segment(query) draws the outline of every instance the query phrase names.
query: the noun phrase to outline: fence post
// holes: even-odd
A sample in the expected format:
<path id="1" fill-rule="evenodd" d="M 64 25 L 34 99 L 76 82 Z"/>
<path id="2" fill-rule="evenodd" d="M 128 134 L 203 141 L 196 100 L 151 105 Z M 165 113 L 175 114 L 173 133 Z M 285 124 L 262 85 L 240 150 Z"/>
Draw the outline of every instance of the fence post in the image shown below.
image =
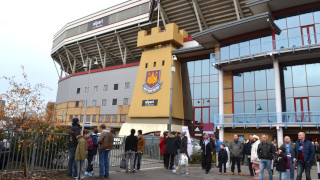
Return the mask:
<path id="1" fill-rule="evenodd" d="M 33 151 L 32 149 L 31 165 L 30 170 L 33 171 L 34 169 L 35 155 L 36 149 L 36 145 L 38 145 L 38 142 L 35 142 L 33 148 L 32 147 Z M 39 134 L 37 133 L 36 132 L 35 139 L 37 139 Z"/>

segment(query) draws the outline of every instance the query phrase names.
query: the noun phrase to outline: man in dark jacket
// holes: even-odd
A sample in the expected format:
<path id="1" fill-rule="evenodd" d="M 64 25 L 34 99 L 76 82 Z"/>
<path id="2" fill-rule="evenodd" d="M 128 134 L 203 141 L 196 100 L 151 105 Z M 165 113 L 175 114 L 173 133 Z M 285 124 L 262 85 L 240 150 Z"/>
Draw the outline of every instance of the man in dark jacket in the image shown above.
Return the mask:
<path id="1" fill-rule="evenodd" d="M 242 176 L 244 174 L 241 172 L 240 161 L 241 154 L 243 151 L 243 146 L 244 146 L 242 142 L 240 142 L 237 134 L 234 135 L 234 139 L 235 140 L 231 141 L 229 146 L 232 165 L 231 166 L 231 175 L 234 175 L 235 164 L 237 161 L 238 173 L 238 174 Z"/>
<path id="2" fill-rule="evenodd" d="M 129 170 L 129 159 L 130 161 L 130 172 L 134 173 L 134 163 L 135 155 L 137 151 L 137 145 L 138 139 L 135 135 L 134 137 L 135 131 L 135 129 L 131 129 L 131 133 L 130 136 L 127 137 L 125 143 L 125 147 L 126 165 L 126 171 L 128 174 Z"/>
<path id="3" fill-rule="evenodd" d="M 215 151 L 216 148 L 214 143 L 211 139 L 208 133 L 207 132 L 204 136 L 204 139 L 202 144 L 201 145 L 201 150 L 204 160 L 205 164 L 206 174 L 208 174 L 211 168 L 212 159 L 212 155 L 216 152 Z"/>
<path id="4" fill-rule="evenodd" d="M 252 135 L 249 135 L 249 138 L 247 143 L 245 143 L 245 147 L 244 148 L 245 154 L 247 157 L 248 164 L 250 173 L 250 176 L 254 176 L 252 168 L 251 156 L 251 152 L 253 137 Z"/>
<path id="5" fill-rule="evenodd" d="M 67 171 L 67 175 L 70 177 L 77 177 L 77 164 L 75 160 L 75 154 L 78 143 L 76 137 L 82 134 L 81 133 L 81 132 L 78 118 L 73 118 L 72 126 L 69 131 L 69 141 L 68 146 L 69 154 L 69 158 Z"/>
<path id="6" fill-rule="evenodd" d="M 283 148 L 285 149 L 285 153 L 287 157 L 286 175 L 286 179 L 289 180 L 294 180 L 294 178 L 295 164 L 294 164 L 292 156 L 293 156 L 294 146 L 296 146 L 292 142 L 289 136 L 285 136 L 284 140 L 285 142 L 280 147 L 280 149 Z"/>
<path id="7" fill-rule="evenodd" d="M 180 146 L 180 155 L 178 165 L 176 169 L 177 170 L 171 170 L 175 173 L 179 173 L 179 171 L 181 168 L 182 157 L 185 156 L 189 157 L 188 156 L 188 153 L 187 148 L 188 140 L 186 136 L 185 137 L 186 133 L 187 132 L 182 132 L 180 135 L 181 139 Z M 188 169 L 186 164 L 185 166 L 183 166 L 185 170 L 180 173 L 182 174 L 188 174 Z"/>
<path id="8" fill-rule="evenodd" d="M 305 133 L 303 132 L 299 132 L 298 137 L 299 140 L 296 143 L 294 148 L 293 157 L 293 161 L 298 164 L 297 165 L 298 169 L 297 170 L 297 180 L 301 180 L 302 178 L 303 171 L 305 171 L 306 175 L 306 180 L 311 180 L 310 171 L 312 165 L 315 159 L 315 151 L 314 147 L 311 142 L 305 138 Z"/>
<path id="9" fill-rule="evenodd" d="M 267 168 L 269 176 L 269 180 L 273 180 L 272 175 L 271 166 L 272 160 L 274 156 L 275 152 L 275 148 L 271 142 L 269 141 L 268 140 L 268 136 L 266 135 L 262 135 L 261 140 L 262 138 L 262 142 L 258 145 L 258 149 L 257 151 L 258 157 L 260 160 L 260 169 L 259 180 L 262 180 L 263 178 L 264 169 Z"/>
<path id="10" fill-rule="evenodd" d="M 178 132 L 176 132 L 175 136 L 178 143 L 177 150 L 177 155 L 175 156 L 174 167 L 176 168 L 178 165 L 180 157 L 180 152 L 181 140 L 180 133 Z"/>
<path id="11" fill-rule="evenodd" d="M 166 139 L 165 144 L 166 144 L 164 149 L 164 153 L 168 154 L 168 158 L 166 166 L 166 169 L 172 170 L 174 162 L 174 158 L 176 154 L 177 156 L 177 149 L 179 145 L 179 143 L 176 137 L 175 136 L 175 132 L 173 131 Z"/>
<path id="12" fill-rule="evenodd" d="M 228 160 L 228 156 L 227 152 L 224 148 L 226 147 L 224 146 L 226 145 L 222 144 L 220 146 L 219 157 L 218 155 L 219 169 L 219 175 L 223 174 L 222 173 L 222 167 L 224 167 L 224 175 L 227 175 L 226 170 L 226 164 Z"/>

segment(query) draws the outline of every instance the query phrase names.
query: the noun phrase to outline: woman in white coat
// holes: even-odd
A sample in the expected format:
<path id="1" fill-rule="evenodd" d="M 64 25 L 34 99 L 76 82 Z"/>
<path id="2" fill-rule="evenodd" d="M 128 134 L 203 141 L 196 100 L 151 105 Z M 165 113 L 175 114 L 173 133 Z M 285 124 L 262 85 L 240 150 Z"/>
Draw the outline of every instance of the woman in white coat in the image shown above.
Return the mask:
<path id="1" fill-rule="evenodd" d="M 253 139 L 254 143 L 252 144 L 251 153 L 251 157 L 252 167 L 253 165 L 252 169 L 256 172 L 255 173 L 254 179 L 258 179 L 260 170 L 259 166 L 260 162 L 260 158 L 259 160 L 257 152 L 258 146 L 260 143 L 259 137 L 257 135 L 253 135 Z"/>

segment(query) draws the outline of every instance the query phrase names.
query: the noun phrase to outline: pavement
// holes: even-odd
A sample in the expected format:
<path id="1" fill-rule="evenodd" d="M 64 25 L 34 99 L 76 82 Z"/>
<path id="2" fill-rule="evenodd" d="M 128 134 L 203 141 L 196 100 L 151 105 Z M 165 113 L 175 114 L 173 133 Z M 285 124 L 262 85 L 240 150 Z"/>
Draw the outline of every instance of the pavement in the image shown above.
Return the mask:
<path id="1" fill-rule="evenodd" d="M 131 173 L 125 173 L 125 170 L 113 166 L 110 170 L 110 175 L 108 179 L 119 180 L 175 180 L 179 179 L 184 180 L 210 180 L 214 179 L 229 180 L 245 180 L 249 179 L 249 180 L 253 179 L 249 174 L 248 166 L 241 166 L 241 169 L 244 174 L 243 176 L 239 176 L 236 171 L 235 175 L 230 175 L 230 168 L 227 168 L 228 175 L 218 175 L 219 169 L 214 166 L 209 173 L 210 174 L 205 174 L 205 171 L 198 165 L 193 165 L 189 167 L 189 174 L 187 175 L 175 174 L 170 171 L 163 168 L 163 164 L 158 163 L 156 164 L 143 165 L 140 170 L 133 174 Z M 313 166 L 311 172 L 311 179 L 318 179 L 317 168 L 316 166 Z M 263 179 L 268 180 L 267 170 L 266 172 L 265 170 Z M 273 179 L 279 179 L 276 170 L 273 176 Z M 95 177 L 85 177 L 86 180 L 91 180 L 95 179 Z M 303 179 L 305 179 L 305 174 L 303 174 Z M 95 171 L 98 173 L 98 170 Z M 296 179 L 296 173 L 295 176 Z"/>

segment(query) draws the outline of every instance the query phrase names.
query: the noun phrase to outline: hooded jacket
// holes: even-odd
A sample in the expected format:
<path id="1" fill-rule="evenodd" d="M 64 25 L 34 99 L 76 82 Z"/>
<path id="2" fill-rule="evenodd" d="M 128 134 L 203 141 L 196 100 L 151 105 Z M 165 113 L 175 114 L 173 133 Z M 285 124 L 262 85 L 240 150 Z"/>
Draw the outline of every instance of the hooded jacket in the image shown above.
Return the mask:
<path id="1" fill-rule="evenodd" d="M 87 147 L 87 141 L 84 137 L 83 135 L 78 135 L 80 136 L 77 136 L 78 145 L 77 146 L 75 160 L 77 161 L 81 160 L 85 160 L 86 159 L 88 154 Z"/>
<path id="2" fill-rule="evenodd" d="M 251 162 L 257 164 L 261 163 L 260 162 L 260 158 L 259 160 L 257 149 L 258 151 L 258 145 L 260 144 L 260 140 L 256 140 L 252 145 L 251 152 Z"/>
<path id="3" fill-rule="evenodd" d="M 69 140 L 68 147 L 71 148 L 77 148 L 77 144 L 78 144 L 77 140 L 77 136 L 79 136 L 81 134 L 80 125 L 78 124 L 79 120 L 78 118 L 74 118 L 73 121 L 72 126 L 69 131 Z"/>
<path id="4" fill-rule="evenodd" d="M 162 138 L 161 139 L 161 140 L 159 144 L 160 150 L 160 154 L 167 154 L 165 153 L 164 152 L 166 138 L 164 137 Z"/>
<path id="5" fill-rule="evenodd" d="M 177 151 L 179 144 L 179 143 L 176 137 L 172 134 L 170 134 L 168 138 L 166 138 L 165 144 L 166 144 L 164 149 L 164 153 L 172 155 L 177 155 Z"/>

